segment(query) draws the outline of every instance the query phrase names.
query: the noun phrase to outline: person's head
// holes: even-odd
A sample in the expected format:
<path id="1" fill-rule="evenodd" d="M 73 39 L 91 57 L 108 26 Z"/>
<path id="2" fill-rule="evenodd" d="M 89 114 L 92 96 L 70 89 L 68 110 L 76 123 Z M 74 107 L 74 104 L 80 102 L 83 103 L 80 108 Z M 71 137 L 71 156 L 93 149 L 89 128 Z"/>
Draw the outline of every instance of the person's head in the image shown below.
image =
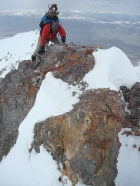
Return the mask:
<path id="1" fill-rule="evenodd" d="M 55 9 L 53 10 L 57 11 L 58 9 L 58 8 L 57 4 L 53 4 L 48 6 L 49 10 Z"/>
<path id="2" fill-rule="evenodd" d="M 58 9 L 58 8 L 57 4 L 53 4 L 47 8 L 49 8 L 47 15 L 48 14 L 50 16 L 57 16 L 59 14 Z"/>
<path id="3" fill-rule="evenodd" d="M 52 25 L 52 31 L 56 33 L 60 32 L 59 31 L 60 26 L 58 22 L 53 22 Z"/>

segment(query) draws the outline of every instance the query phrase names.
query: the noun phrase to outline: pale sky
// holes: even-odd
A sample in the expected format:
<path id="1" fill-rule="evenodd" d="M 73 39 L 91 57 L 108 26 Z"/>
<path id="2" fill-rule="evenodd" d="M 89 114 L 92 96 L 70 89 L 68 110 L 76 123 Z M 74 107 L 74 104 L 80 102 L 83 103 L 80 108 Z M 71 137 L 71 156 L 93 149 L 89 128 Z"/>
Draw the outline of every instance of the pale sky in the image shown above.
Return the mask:
<path id="1" fill-rule="evenodd" d="M 73 10 L 88 11 L 108 11 L 125 12 L 140 13 L 140 0 L 57 0 L 53 1 L 49 0 L 0 0 L 0 10 L 6 10 L 25 9 L 31 9 L 42 10 L 46 10 L 48 9 L 48 5 L 54 3 L 58 4 L 58 7 L 60 12 Z"/>

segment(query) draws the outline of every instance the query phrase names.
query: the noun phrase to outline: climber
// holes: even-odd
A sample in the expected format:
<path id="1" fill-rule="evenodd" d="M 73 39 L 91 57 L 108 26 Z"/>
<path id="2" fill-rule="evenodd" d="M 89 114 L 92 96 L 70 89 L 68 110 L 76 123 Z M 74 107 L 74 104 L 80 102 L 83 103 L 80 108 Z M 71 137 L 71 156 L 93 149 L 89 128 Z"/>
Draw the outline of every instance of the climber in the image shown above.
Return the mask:
<path id="1" fill-rule="evenodd" d="M 47 48 L 46 44 L 50 42 L 49 41 L 53 42 L 55 44 L 61 44 L 62 41 L 63 45 L 64 44 L 66 40 L 66 33 L 64 29 L 59 23 L 55 22 L 51 24 L 46 24 L 43 29 L 42 34 L 39 38 L 38 41 L 37 47 L 32 56 L 32 60 L 33 62 L 36 58 L 36 55 L 37 53 L 41 54 L 45 52 L 45 45 Z M 57 36 L 57 33 L 59 33 L 61 37 L 61 42 L 60 41 Z"/>
<path id="2" fill-rule="evenodd" d="M 33 62 L 36 58 L 36 54 L 38 53 L 41 54 L 45 52 L 45 47 L 47 47 L 47 45 L 45 44 L 49 43 L 49 41 L 53 42 L 54 44 L 58 44 L 65 43 L 66 39 L 66 33 L 64 29 L 60 23 L 59 24 L 59 20 L 56 15 L 58 15 L 58 11 L 57 13 L 58 8 L 57 8 L 56 4 L 53 4 L 49 9 L 48 13 L 45 14 L 41 20 L 40 24 L 41 28 L 41 35 L 40 35 L 38 40 L 37 47 L 34 52 L 31 58 Z M 57 34 L 58 32 L 61 37 L 61 43 L 57 36 Z M 46 19 L 45 17 L 46 14 Z"/>
<path id="3" fill-rule="evenodd" d="M 42 17 L 39 25 L 41 29 L 40 32 L 40 36 L 42 33 L 42 31 L 45 25 L 46 24 L 54 22 L 59 22 L 58 13 L 59 15 L 58 8 L 57 4 L 51 4 L 53 5 L 47 7 L 49 8 L 48 13 L 47 11 L 43 17 Z"/>

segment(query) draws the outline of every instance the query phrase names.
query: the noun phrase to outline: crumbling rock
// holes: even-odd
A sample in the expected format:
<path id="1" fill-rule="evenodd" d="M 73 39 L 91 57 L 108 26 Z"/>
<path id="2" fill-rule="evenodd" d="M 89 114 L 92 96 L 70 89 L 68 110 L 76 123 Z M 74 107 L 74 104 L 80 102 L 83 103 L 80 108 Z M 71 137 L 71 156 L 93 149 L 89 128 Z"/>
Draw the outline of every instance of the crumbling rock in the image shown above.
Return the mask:
<path id="1" fill-rule="evenodd" d="M 94 58 L 92 54 L 96 48 L 97 47 L 91 46 L 87 47 L 83 46 L 74 46 L 76 45 L 68 46 L 63 46 L 55 45 L 48 48 L 47 49 L 46 54 L 41 56 L 41 61 L 40 59 L 40 55 L 38 60 L 40 60 L 42 65 L 42 71 L 45 66 L 46 69 L 46 65 L 50 65 L 55 64 L 53 67 L 53 74 L 55 78 L 59 78 L 63 80 L 63 81 L 73 85 L 76 83 L 76 84 L 80 84 L 81 79 L 82 80 L 86 73 L 93 69 L 95 62 Z M 40 68 L 41 64 L 39 67 Z"/>
<path id="2" fill-rule="evenodd" d="M 63 115 L 58 116 L 49 118 L 42 122 L 36 124 L 34 130 L 34 140 L 31 147 L 30 152 L 33 148 L 38 152 L 39 147 L 42 143 L 46 149 L 52 154 L 55 160 L 63 165 L 62 175 L 67 175 L 74 185 L 80 180 L 84 183 L 88 185 L 97 186 L 115 186 L 114 180 L 117 174 L 117 169 L 116 167 L 118 152 L 120 145 L 118 138 L 118 133 L 121 129 L 122 122 L 125 114 L 125 105 L 117 92 L 106 89 L 98 89 L 94 91 L 87 91 L 82 94 L 78 103 L 74 105 L 73 110 Z"/>
<path id="3" fill-rule="evenodd" d="M 18 70 L 15 70 L 6 75 L 6 77 L 1 81 L 0 86 L 0 161 L 4 155 L 7 155 L 10 150 L 11 147 L 15 144 L 18 134 L 18 128 L 20 123 L 21 123 L 32 107 L 34 103 L 36 96 L 38 90 L 40 85 L 38 81 L 40 77 L 34 76 L 34 82 L 36 82 L 36 85 L 33 85 L 32 81 L 33 79 L 33 71 L 31 68 L 31 62 L 25 61 L 24 60 L 19 66 Z"/>
<path id="4" fill-rule="evenodd" d="M 18 129 L 19 125 L 23 120 L 26 116 L 32 107 L 34 103 L 36 96 L 41 84 L 43 79 L 44 79 L 47 72 L 53 72 L 55 77 L 64 79 L 62 80 L 69 83 L 73 85 L 74 81 L 79 82 L 84 75 L 86 73 L 94 67 L 94 58 L 91 53 L 99 47 L 95 46 L 85 46 L 87 47 L 81 45 L 77 46 L 75 45 L 71 46 L 61 45 L 52 45 L 45 54 L 38 56 L 36 61 L 32 62 L 30 60 L 24 61 L 20 63 L 17 70 L 14 70 L 7 74 L 4 79 L 1 80 L 0 85 L 0 161 L 4 155 L 7 155 L 11 147 L 15 144 L 18 134 Z M 84 82 L 80 82 L 83 89 L 87 86 Z"/>
<path id="5" fill-rule="evenodd" d="M 59 78 L 71 85 L 80 85 L 81 89 L 83 93 L 80 97 L 79 103 L 75 104 L 70 112 L 60 116 L 48 118 L 48 119 L 35 125 L 34 132 L 34 140 L 29 151 L 30 153 L 34 148 L 39 154 L 41 143 L 52 154 L 55 160 L 63 165 L 62 176 L 67 175 L 74 185 L 81 179 L 83 183 L 98 186 L 111 186 L 115 185 L 114 180 L 117 174 L 117 169 L 116 167 L 118 151 L 120 144 L 118 138 L 118 133 L 121 129 L 121 127 L 124 117 L 124 104 L 117 92 L 107 89 L 103 89 L 84 91 L 87 85 L 86 83 L 82 81 L 84 75 L 94 67 L 95 61 L 92 53 L 97 50 L 98 46 L 85 46 L 72 44 L 70 45 L 56 45 L 50 46 L 44 54 L 38 55 L 36 60 L 32 62 L 29 60 L 21 62 L 17 70 L 13 70 L 2 79 L 0 85 L 0 159 L 9 152 L 11 147 L 15 144 L 18 134 L 18 127 L 33 106 L 37 93 L 45 76 L 48 72 L 52 72 L 55 78 Z M 73 91 L 73 97 L 75 94 Z"/>
<path id="6" fill-rule="evenodd" d="M 128 114 L 126 114 L 125 119 L 123 123 L 123 127 L 126 128 L 132 128 L 132 132 L 136 133 L 138 136 L 138 131 L 140 123 L 140 83 L 138 82 L 131 88 L 133 89 L 128 89 L 127 87 L 123 86 L 120 87 L 120 88 L 122 91 L 124 98 L 125 102 L 127 102 L 128 106 L 127 104 L 127 109 L 130 110 L 130 115 Z"/>

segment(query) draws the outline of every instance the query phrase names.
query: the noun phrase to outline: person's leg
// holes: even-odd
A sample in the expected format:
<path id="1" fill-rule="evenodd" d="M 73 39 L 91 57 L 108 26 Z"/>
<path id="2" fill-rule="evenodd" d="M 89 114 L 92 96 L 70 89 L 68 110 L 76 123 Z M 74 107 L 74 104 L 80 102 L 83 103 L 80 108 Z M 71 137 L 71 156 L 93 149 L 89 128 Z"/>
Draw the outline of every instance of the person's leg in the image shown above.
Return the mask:
<path id="1" fill-rule="evenodd" d="M 40 44 L 41 36 L 39 36 L 37 46 L 33 54 L 34 58 L 38 52 L 40 48 Z"/>
<path id="2" fill-rule="evenodd" d="M 39 35 L 37 46 L 33 54 L 33 56 L 37 56 L 36 55 L 38 52 L 40 48 L 41 35 L 40 37 Z M 61 42 L 57 37 L 51 40 L 54 44 L 61 44 Z M 48 43 L 46 39 L 45 49 L 46 48 L 48 47 Z"/>
<path id="3" fill-rule="evenodd" d="M 57 37 L 51 40 L 54 44 L 61 44 L 61 42 Z"/>
<path id="4" fill-rule="evenodd" d="M 31 57 L 31 58 L 33 62 L 36 58 L 36 55 L 40 49 L 41 36 L 39 36 L 37 46 L 32 56 Z M 48 46 L 48 43 L 46 39 L 45 48 L 49 47 Z"/>

